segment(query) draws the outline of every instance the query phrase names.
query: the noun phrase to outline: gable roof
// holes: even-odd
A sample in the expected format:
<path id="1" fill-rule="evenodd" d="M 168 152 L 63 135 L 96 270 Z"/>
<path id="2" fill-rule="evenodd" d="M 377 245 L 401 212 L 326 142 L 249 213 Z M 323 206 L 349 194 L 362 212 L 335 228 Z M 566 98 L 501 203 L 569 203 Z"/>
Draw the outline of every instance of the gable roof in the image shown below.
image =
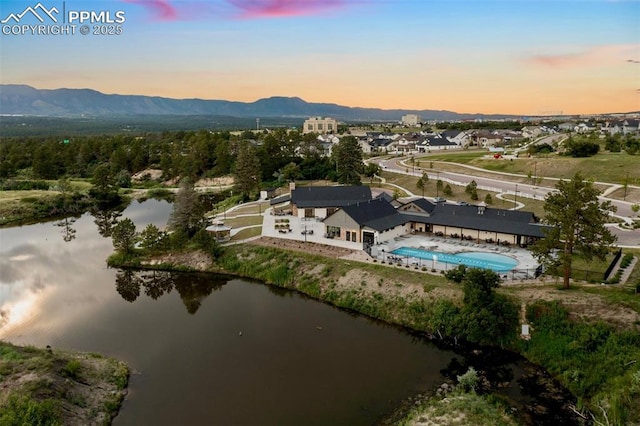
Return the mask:
<path id="1" fill-rule="evenodd" d="M 390 203 L 394 200 L 393 196 L 389 194 L 386 192 L 381 192 L 380 194 L 375 197 L 375 199 L 384 199 Z"/>
<path id="2" fill-rule="evenodd" d="M 452 142 L 445 138 L 437 136 L 429 136 L 425 138 L 425 140 L 426 144 L 430 146 L 457 146 L 456 142 Z"/>
<path id="3" fill-rule="evenodd" d="M 299 187 L 291 191 L 291 202 L 299 208 L 313 208 L 336 207 L 342 207 L 360 202 L 365 202 L 372 199 L 371 191 L 368 186 L 309 186 L 307 187 Z"/>
<path id="4" fill-rule="evenodd" d="M 398 225 L 402 225 L 407 222 L 407 218 L 402 215 L 384 198 L 377 198 L 364 203 L 358 203 L 346 206 L 341 210 L 361 226 L 367 227 L 378 231 L 382 231 L 393 228 Z"/>
<path id="5" fill-rule="evenodd" d="M 419 199 L 412 200 L 402 205 L 404 206 L 408 206 L 406 205 L 412 204 L 422 210 L 426 213 L 431 214 L 436 206 L 436 204 L 432 203 L 431 202 L 424 198 L 417 198 Z"/>

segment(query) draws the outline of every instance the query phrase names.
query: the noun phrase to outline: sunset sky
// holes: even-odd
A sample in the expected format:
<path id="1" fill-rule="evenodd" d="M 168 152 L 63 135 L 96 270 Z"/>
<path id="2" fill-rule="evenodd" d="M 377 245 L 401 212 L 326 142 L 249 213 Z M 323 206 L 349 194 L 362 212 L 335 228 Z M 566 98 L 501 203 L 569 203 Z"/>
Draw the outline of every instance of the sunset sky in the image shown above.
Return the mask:
<path id="1" fill-rule="evenodd" d="M 307 101 L 365 107 L 449 110 L 464 113 L 502 113 L 527 115 L 623 112 L 640 110 L 640 1 L 608 0 L 448 0 L 233 0 L 177 1 L 172 0 L 54 1 L 40 0 L 47 9 L 126 12 L 121 35 L 10 35 L 0 34 L 0 83 L 28 84 L 37 88 L 91 88 L 106 93 L 149 95 L 167 97 L 252 101 L 269 96 L 297 96 Z M 38 1 L 0 1 L 0 21 L 37 5 Z M 25 16 L 19 24 L 39 24 L 32 16 Z"/>

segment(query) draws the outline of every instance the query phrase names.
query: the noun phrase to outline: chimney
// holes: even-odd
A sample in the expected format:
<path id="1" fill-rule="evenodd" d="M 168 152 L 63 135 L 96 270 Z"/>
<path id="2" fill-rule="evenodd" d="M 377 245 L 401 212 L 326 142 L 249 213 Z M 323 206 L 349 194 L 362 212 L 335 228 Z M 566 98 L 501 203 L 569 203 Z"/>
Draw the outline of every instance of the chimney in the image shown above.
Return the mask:
<path id="1" fill-rule="evenodd" d="M 290 191 L 292 191 L 296 189 L 296 186 L 294 181 L 289 183 L 289 187 Z"/>

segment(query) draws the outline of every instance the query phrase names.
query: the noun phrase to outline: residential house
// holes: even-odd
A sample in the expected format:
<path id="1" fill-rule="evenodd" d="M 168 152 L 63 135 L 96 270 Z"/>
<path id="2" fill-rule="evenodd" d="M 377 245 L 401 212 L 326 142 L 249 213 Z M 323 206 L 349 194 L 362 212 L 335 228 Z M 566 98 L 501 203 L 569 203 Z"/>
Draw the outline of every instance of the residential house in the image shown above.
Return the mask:
<path id="1" fill-rule="evenodd" d="M 397 152 L 407 153 L 411 152 L 416 151 L 418 146 L 424 141 L 424 137 L 418 133 L 409 133 L 397 136 L 389 146 L 392 149 Z"/>
<path id="2" fill-rule="evenodd" d="M 542 127 L 538 126 L 524 126 L 521 131 L 524 138 L 534 139 L 538 137 L 543 134 L 544 131 L 543 131 Z"/>
<path id="3" fill-rule="evenodd" d="M 476 131 L 472 134 L 471 138 L 474 143 L 479 146 L 485 148 L 499 144 L 503 142 L 503 138 L 500 136 L 488 131 Z"/>
<path id="4" fill-rule="evenodd" d="M 458 130 L 447 130 L 441 133 L 442 137 L 446 138 L 450 142 L 452 142 L 459 146 L 463 147 L 469 144 L 470 140 L 469 134 L 466 132 Z"/>
<path id="5" fill-rule="evenodd" d="M 565 122 L 558 125 L 558 130 L 562 132 L 569 132 L 574 131 L 575 125 L 575 123 L 569 122 Z"/>
<path id="6" fill-rule="evenodd" d="M 369 154 L 374 150 L 371 144 L 367 138 L 366 137 L 358 137 L 358 143 L 364 155 L 365 154 Z"/>
<path id="7" fill-rule="evenodd" d="M 633 119 L 628 119 L 623 122 L 623 129 L 622 131 L 624 135 L 632 133 L 636 134 L 640 134 L 640 120 L 636 119 L 632 120 Z"/>
<path id="8" fill-rule="evenodd" d="M 429 152 L 435 150 L 444 150 L 458 148 L 461 146 L 454 142 L 450 141 L 446 138 L 439 135 L 433 136 L 425 136 L 421 144 L 416 147 L 419 152 Z"/>

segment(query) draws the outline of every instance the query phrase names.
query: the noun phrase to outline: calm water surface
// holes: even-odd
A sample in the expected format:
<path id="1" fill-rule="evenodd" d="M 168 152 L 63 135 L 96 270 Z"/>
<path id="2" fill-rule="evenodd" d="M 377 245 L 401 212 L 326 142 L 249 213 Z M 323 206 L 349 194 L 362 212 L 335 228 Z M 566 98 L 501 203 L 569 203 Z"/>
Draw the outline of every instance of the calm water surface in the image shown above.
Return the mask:
<path id="1" fill-rule="evenodd" d="M 347 313 L 290 292 L 247 281 L 214 275 L 116 271 L 106 267 L 105 259 L 113 250 L 107 230 L 115 215 L 100 212 L 71 221 L 60 221 L 0 230 L 0 338 L 14 343 L 98 352 L 124 360 L 134 369 L 126 401 L 114 425 L 301 425 L 370 425 L 389 414 L 407 397 L 426 390 L 466 370 L 470 362 L 487 362 L 437 348 L 426 340 L 412 336 L 400 330 Z M 169 203 L 151 200 L 130 205 L 121 216 L 132 218 L 140 230 L 149 223 L 164 227 L 170 211 Z M 525 402 L 532 397 L 521 394 L 517 382 L 527 372 L 508 358 L 493 372 L 512 385 L 505 392 Z"/>

